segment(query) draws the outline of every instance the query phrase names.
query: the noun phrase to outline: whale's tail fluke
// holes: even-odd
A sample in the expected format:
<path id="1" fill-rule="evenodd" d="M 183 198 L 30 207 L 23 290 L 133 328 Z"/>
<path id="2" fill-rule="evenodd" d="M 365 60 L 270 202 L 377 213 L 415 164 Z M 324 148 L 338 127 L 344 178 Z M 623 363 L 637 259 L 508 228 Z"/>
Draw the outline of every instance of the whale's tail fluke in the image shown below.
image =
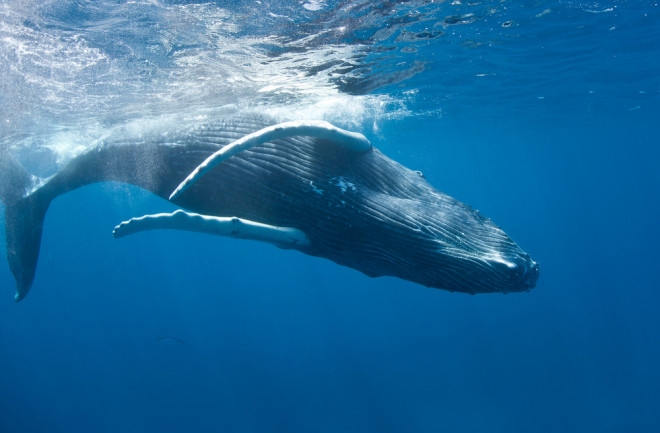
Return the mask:
<path id="1" fill-rule="evenodd" d="M 7 249 L 7 258 L 11 270 L 17 282 L 15 300 L 20 301 L 28 293 L 34 278 L 41 240 L 43 220 L 50 201 L 42 195 L 36 187 L 38 179 L 32 176 L 4 149 L 0 149 L 0 200 L 5 204 L 5 225 Z"/>

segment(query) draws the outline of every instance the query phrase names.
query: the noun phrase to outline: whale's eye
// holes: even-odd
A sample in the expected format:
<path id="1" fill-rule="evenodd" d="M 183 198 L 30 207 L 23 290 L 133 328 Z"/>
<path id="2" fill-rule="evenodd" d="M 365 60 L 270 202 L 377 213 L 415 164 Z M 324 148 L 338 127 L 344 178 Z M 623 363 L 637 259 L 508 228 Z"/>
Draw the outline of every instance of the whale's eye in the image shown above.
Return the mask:
<path id="1" fill-rule="evenodd" d="M 425 177 L 422 171 L 417 170 L 413 171 L 419 176 L 420 176 L 420 177 L 425 179 Z"/>

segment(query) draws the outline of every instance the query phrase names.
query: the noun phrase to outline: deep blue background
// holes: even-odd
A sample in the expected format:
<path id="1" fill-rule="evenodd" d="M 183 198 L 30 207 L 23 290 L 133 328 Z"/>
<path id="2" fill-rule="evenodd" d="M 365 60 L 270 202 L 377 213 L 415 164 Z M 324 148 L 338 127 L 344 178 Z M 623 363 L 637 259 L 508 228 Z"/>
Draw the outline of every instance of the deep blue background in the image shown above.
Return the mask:
<path id="1" fill-rule="evenodd" d="M 658 259 L 660 195 L 660 95 L 658 46 L 627 45 L 635 34 L 631 29 L 628 37 L 599 48 L 604 53 L 564 77 L 577 78 L 585 71 L 599 71 L 595 96 L 588 93 L 589 73 L 580 82 L 552 79 L 561 73 L 530 65 L 527 71 L 547 80 L 538 88 L 544 99 L 525 99 L 538 89 L 522 94 L 514 110 L 511 99 L 498 101 L 496 87 L 469 106 L 429 92 L 445 89 L 426 87 L 409 109 L 428 113 L 432 101 L 443 101 L 442 112 L 382 122 L 373 142 L 390 157 L 411 168 L 421 170 L 433 185 L 491 217 L 542 265 L 538 287 L 527 293 L 473 296 L 430 289 L 392 278 L 373 279 L 327 261 L 257 243 L 180 232 L 149 232 L 118 240 L 111 238 L 112 226 L 132 216 L 174 209 L 169 204 L 131 187 L 114 184 L 93 185 L 55 199 L 47 215 L 38 272 L 30 296 L 17 305 L 10 301 L 14 281 L 5 262 L 0 265 L 0 387 L 0 433 L 36 432 L 285 432 L 651 432 L 660 431 L 660 336 Z M 457 84 L 457 96 L 475 97 L 472 86 Z M 381 91 L 406 92 L 406 83 Z M 547 37 L 571 47 L 571 38 Z M 509 97 L 517 93 L 509 87 L 500 91 Z M 657 24 L 642 31 L 657 33 Z"/>

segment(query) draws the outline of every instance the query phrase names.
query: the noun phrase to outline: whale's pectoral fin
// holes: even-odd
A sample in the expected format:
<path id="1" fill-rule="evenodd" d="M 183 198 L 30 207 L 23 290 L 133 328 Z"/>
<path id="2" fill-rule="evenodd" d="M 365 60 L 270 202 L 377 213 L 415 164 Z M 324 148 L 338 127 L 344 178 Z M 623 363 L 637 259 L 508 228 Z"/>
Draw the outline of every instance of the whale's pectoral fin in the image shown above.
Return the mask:
<path id="1" fill-rule="evenodd" d="M 256 146 L 273 140 L 297 136 L 306 136 L 326 139 L 336 145 L 355 152 L 363 152 L 372 148 L 369 140 L 362 134 L 344 130 L 325 121 L 311 120 L 301 120 L 285 122 L 267 127 L 245 136 L 225 146 L 210 156 L 190 173 L 176 188 L 171 194 L 169 198 L 171 200 L 178 196 L 210 170 L 225 160 L 236 154 Z"/>
<path id="2" fill-rule="evenodd" d="M 310 244 L 309 239 L 305 233 L 298 229 L 290 227 L 282 227 L 269 225 L 235 217 L 220 217 L 204 215 L 178 210 L 172 213 L 164 213 L 144 216 L 123 222 L 116 226 L 113 232 L 114 237 L 117 238 L 143 231 L 158 229 L 168 229 L 192 231 L 230 237 L 255 240 L 271 243 L 281 248 L 297 248 L 304 247 Z"/>

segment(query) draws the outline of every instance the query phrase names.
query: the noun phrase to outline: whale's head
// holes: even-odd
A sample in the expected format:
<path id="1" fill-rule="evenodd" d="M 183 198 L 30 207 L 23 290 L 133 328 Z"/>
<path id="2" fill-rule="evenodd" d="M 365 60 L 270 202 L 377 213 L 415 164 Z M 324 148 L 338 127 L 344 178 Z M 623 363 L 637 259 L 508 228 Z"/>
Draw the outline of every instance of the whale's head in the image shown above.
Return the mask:
<path id="1" fill-rule="evenodd" d="M 351 180 L 333 181 L 340 187 L 324 197 L 334 196 L 336 200 L 329 212 L 333 212 L 324 225 L 335 233 L 323 233 L 323 239 L 332 239 L 332 245 L 324 246 L 324 254 L 337 262 L 357 269 L 371 276 L 394 276 L 430 287 L 467 293 L 520 292 L 534 288 L 539 275 L 539 265 L 508 236 L 500 227 L 474 209 L 432 187 L 421 175 L 398 164 L 376 152 L 367 169 L 362 166 Z"/>
<path id="2" fill-rule="evenodd" d="M 429 266 L 422 264 L 417 270 L 420 280 L 424 284 L 449 290 L 475 293 L 527 291 L 535 287 L 539 274 L 539 265 L 524 251 L 497 225 L 474 209 L 438 191 L 434 191 L 427 199 L 412 205 L 409 213 L 411 220 L 415 221 L 420 230 L 419 234 L 410 233 L 413 242 L 409 248 L 418 248 L 428 255 Z"/>
<path id="3" fill-rule="evenodd" d="M 386 263 L 381 269 L 381 273 L 395 276 L 431 287 L 447 290 L 471 293 L 514 292 L 526 291 L 535 287 L 539 274 L 539 265 L 499 227 L 476 211 L 448 196 L 437 196 L 437 202 L 406 200 L 404 211 L 398 214 L 396 226 L 388 220 L 389 234 L 385 229 L 372 241 L 379 245 L 381 257 L 376 258 L 377 266 Z"/>
<path id="4" fill-rule="evenodd" d="M 359 249 L 363 251 L 362 260 L 356 259 L 352 263 L 359 263 L 368 275 L 392 275 L 427 286 L 446 290 L 471 293 L 516 292 L 527 291 L 535 287 L 539 274 L 539 265 L 508 236 L 501 228 L 472 208 L 450 197 L 436 191 L 432 195 L 419 199 L 402 199 L 380 195 L 381 203 L 371 202 L 373 212 L 362 212 L 370 221 L 363 226 L 370 226 L 373 236 L 354 236 L 361 241 Z"/>

